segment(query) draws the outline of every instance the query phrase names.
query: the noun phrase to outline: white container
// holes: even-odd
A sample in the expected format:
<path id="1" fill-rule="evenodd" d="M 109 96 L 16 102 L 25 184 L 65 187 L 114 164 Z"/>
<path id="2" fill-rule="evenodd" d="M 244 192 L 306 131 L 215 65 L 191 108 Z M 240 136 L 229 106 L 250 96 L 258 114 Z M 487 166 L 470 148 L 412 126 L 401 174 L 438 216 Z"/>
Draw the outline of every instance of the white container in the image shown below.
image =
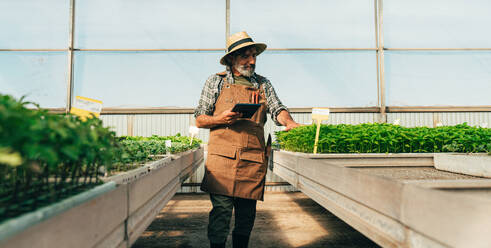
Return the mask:
<path id="1" fill-rule="evenodd" d="M 434 156 L 434 165 L 436 169 L 441 170 L 475 176 L 491 178 L 491 156 L 487 154 L 440 154 L 436 153 Z"/>

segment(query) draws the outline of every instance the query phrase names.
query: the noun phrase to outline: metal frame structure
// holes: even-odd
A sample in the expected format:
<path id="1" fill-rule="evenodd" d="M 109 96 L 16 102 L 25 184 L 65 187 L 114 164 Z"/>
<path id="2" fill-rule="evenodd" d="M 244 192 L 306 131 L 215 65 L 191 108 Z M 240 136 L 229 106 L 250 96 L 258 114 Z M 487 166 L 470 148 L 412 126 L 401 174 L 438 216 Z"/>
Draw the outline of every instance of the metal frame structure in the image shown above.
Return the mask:
<path id="1" fill-rule="evenodd" d="M 384 51 L 487 51 L 491 51 L 491 48 L 388 48 L 384 47 L 383 32 L 383 0 L 373 0 L 374 5 L 375 39 L 375 48 L 269 48 L 266 50 L 275 51 L 376 51 L 377 81 L 377 106 L 369 107 L 341 108 L 331 108 L 331 112 L 344 113 L 380 113 L 380 122 L 386 122 L 386 113 L 390 112 L 394 113 L 399 112 L 491 112 L 491 105 L 485 106 L 386 106 L 385 88 L 384 57 Z M 69 40 L 67 49 L 0 49 L 0 52 L 14 51 L 41 52 L 47 52 L 60 51 L 67 52 L 68 58 L 67 102 L 64 109 L 58 108 L 48 108 L 52 112 L 58 113 L 70 111 L 73 98 L 73 68 L 74 64 L 73 55 L 74 51 L 94 51 L 115 52 L 162 51 L 226 51 L 226 48 L 190 49 L 82 49 L 74 48 L 75 16 L 75 0 L 70 0 Z M 193 113 L 193 109 L 189 108 L 145 108 L 141 109 L 131 108 L 104 108 L 101 114 L 160 114 L 181 113 L 186 114 Z M 226 5 L 225 10 L 225 37 L 230 36 L 230 6 L 231 0 L 225 0 Z M 306 113 L 311 111 L 311 108 L 292 108 L 291 111 L 297 113 Z"/>
<path id="2" fill-rule="evenodd" d="M 380 107 L 380 99 L 381 95 L 380 88 L 380 61 L 380 54 L 379 37 L 378 10 L 378 0 L 374 0 L 374 9 L 375 13 L 374 17 L 375 25 L 375 40 L 376 44 L 375 45 L 377 49 L 376 50 L 376 60 L 377 78 L 377 103 Z"/>
<path id="3" fill-rule="evenodd" d="M 377 60 L 378 76 L 377 80 L 378 84 L 378 89 L 379 101 L 378 103 L 380 107 L 380 122 L 386 122 L 387 120 L 386 114 L 385 95 L 385 84 L 384 61 L 384 54 L 383 31 L 383 0 L 375 0 L 375 7 L 376 5 L 375 12 L 376 21 L 375 26 L 376 26 L 377 42 Z"/>
<path id="4" fill-rule="evenodd" d="M 225 19 L 226 25 L 225 39 L 225 46 L 226 48 L 226 43 L 227 37 L 231 36 L 230 35 L 230 0 L 225 0 L 226 2 L 226 21 Z"/>
<path id="5" fill-rule="evenodd" d="M 470 107 L 462 106 L 406 106 L 402 107 L 396 106 L 386 106 L 385 113 L 426 113 L 449 112 L 491 112 L 491 106 L 474 106 Z M 194 108 L 175 108 L 157 107 L 155 108 L 103 108 L 101 114 L 108 115 L 120 115 L 125 114 L 131 116 L 137 114 L 194 114 Z M 334 107 L 330 108 L 330 113 L 381 113 L 380 107 Z M 310 113 L 313 108 L 289 108 L 290 113 Z M 49 108 L 50 112 L 55 113 L 64 113 L 66 108 Z"/>
<path id="6" fill-rule="evenodd" d="M 73 91 L 73 62 L 74 40 L 74 31 L 75 19 L 74 21 L 75 13 L 75 0 L 70 0 L 70 13 L 69 34 L 68 55 L 68 76 L 67 95 L 67 99 L 65 112 L 67 113 L 70 111 Z"/>

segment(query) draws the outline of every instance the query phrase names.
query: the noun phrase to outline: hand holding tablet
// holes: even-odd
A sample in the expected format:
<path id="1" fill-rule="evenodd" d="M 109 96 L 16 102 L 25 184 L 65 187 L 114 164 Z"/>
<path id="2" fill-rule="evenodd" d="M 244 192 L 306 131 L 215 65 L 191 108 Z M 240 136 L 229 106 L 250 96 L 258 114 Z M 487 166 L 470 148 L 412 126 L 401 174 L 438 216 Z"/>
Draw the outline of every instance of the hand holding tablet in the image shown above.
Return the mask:
<path id="1" fill-rule="evenodd" d="M 233 112 L 237 112 L 242 114 L 242 117 L 240 118 L 251 118 L 261 105 L 259 104 L 253 104 L 237 103 L 231 111 Z"/>

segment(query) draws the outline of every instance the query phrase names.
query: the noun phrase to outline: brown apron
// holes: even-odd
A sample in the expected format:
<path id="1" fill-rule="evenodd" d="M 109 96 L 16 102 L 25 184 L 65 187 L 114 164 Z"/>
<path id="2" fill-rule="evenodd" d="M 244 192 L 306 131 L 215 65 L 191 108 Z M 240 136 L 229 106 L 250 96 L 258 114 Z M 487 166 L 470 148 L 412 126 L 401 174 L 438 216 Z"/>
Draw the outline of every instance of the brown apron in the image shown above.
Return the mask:
<path id="1" fill-rule="evenodd" d="M 243 85 L 229 84 L 223 74 L 219 74 L 224 80 L 222 86 L 221 92 L 215 104 L 214 116 L 231 109 L 237 103 L 252 103 L 252 96 L 253 92 L 259 93 L 259 102 L 261 105 L 257 112 L 249 119 L 240 119 L 232 125 L 223 125 L 214 127 L 210 131 L 210 136 L 208 144 L 208 154 L 205 169 L 205 174 L 201 186 L 201 190 L 211 193 L 243 198 L 250 199 L 263 200 L 264 189 L 267 166 L 265 155 L 264 124 L 266 121 L 266 100 L 263 86 L 259 89 Z"/>

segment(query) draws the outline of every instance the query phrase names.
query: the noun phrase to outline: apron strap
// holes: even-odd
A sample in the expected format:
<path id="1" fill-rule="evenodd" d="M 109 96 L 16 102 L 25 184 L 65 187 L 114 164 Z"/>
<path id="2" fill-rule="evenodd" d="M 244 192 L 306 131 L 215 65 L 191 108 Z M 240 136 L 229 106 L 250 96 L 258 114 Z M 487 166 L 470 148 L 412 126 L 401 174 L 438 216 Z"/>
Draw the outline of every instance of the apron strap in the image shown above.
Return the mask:
<path id="1" fill-rule="evenodd" d="M 273 160 L 272 145 L 272 141 L 271 134 L 268 134 L 268 138 L 266 144 L 265 151 L 265 155 L 267 163 L 266 165 L 271 169 L 269 170 L 273 170 Z"/>
<path id="2" fill-rule="evenodd" d="M 228 83 L 227 79 L 227 75 L 225 70 L 224 72 L 218 73 L 216 75 L 220 76 L 220 77 L 222 81 L 220 87 L 220 91 L 222 90 L 223 86 L 223 85 Z"/>

